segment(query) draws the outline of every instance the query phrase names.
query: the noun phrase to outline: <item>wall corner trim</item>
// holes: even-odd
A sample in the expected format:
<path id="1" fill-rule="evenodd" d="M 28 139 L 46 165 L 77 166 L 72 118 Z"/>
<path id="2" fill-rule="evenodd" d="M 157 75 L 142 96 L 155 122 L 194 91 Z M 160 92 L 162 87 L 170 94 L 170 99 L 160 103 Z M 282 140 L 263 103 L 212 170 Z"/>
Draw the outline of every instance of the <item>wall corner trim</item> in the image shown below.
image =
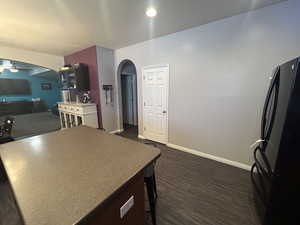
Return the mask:
<path id="1" fill-rule="evenodd" d="M 140 139 L 146 140 L 144 139 L 147 139 L 143 136 L 139 134 L 138 137 Z"/>
<path id="2" fill-rule="evenodd" d="M 239 168 L 249 171 L 251 170 L 251 166 L 250 166 L 246 164 L 241 163 L 234 161 L 229 160 L 221 157 L 219 157 L 205 153 L 192 149 L 191 149 L 177 145 L 169 143 L 166 145 L 171 148 L 186 152 L 192 154 L 205 158 L 213 160 L 219 162 L 229 165 Z"/>
<path id="3" fill-rule="evenodd" d="M 120 129 L 116 130 L 109 132 L 109 134 L 115 134 L 120 133 L 124 131 L 124 129 Z"/>

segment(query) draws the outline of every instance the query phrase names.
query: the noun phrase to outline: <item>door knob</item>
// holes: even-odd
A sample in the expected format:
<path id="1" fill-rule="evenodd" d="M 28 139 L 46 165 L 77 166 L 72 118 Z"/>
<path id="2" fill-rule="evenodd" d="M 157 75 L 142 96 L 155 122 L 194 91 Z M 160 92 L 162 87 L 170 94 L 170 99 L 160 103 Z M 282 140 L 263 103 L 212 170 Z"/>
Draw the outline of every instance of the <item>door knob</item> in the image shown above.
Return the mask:
<path id="1" fill-rule="evenodd" d="M 165 110 L 164 109 L 163 114 L 166 114 L 168 112 Z"/>

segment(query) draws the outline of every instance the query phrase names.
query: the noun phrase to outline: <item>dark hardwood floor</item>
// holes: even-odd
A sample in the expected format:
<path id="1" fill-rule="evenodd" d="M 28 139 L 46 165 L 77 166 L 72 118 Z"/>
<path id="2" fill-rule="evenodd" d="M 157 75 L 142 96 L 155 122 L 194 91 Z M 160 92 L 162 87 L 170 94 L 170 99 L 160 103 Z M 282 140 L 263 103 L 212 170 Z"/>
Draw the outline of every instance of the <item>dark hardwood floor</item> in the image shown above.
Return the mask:
<path id="1" fill-rule="evenodd" d="M 120 135 L 130 139 L 137 140 L 139 139 L 137 139 L 138 133 L 138 126 L 128 125 L 130 124 L 123 124 L 124 132 Z"/>
<path id="2" fill-rule="evenodd" d="M 8 182 L 4 180 L 0 179 L 0 225 L 22 225 L 22 221 L 20 216 L 19 215 L 12 191 Z"/>
<path id="3" fill-rule="evenodd" d="M 169 148 L 164 145 L 159 144 L 149 141 L 137 139 L 136 127 L 132 127 L 121 134 L 121 136 L 145 143 L 155 145 L 161 149 L 162 155 L 158 161 L 156 167 L 156 173 L 159 197 L 157 201 L 157 225 L 259 225 L 254 208 L 252 197 L 252 189 L 249 172 L 210 160 Z M 12 198 L 12 194 L 7 182 L 0 182 L 0 225 L 21 225 L 20 220 L 16 212 L 15 205 Z M 150 215 L 147 213 L 147 225 L 152 225 Z"/>
<path id="4" fill-rule="evenodd" d="M 252 196 L 252 187 L 250 179 L 250 173 L 247 171 L 183 152 L 169 148 L 164 145 L 159 144 L 149 141 L 141 140 L 131 133 L 132 130 L 128 129 L 119 135 L 149 144 L 153 144 L 160 148 L 162 153 L 161 158 L 157 161 L 156 172 L 159 199 L 157 201 L 157 224 L 160 225 L 259 225 L 258 219 L 255 212 Z M 149 214 L 147 217 L 147 225 L 151 225 L 151 220 Z"/>

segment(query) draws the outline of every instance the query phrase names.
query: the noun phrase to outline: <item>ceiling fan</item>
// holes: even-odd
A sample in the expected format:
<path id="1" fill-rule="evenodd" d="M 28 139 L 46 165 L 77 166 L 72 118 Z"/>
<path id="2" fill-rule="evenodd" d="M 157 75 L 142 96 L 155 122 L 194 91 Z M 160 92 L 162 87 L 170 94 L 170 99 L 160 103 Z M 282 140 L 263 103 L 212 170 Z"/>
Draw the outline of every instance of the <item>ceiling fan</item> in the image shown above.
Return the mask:
<path id="1" fill-rule="evenodd" d="M 29 68 L 23 67 L 19 65 L 15 62 L 10 60 L 2 60 L 2 64 L 0 64 L 0 73 L 4 72 L 4 70 L 8 70 L 13 73 L 16 73 L 20 71 L 30 71 L 33 69 Z"/>

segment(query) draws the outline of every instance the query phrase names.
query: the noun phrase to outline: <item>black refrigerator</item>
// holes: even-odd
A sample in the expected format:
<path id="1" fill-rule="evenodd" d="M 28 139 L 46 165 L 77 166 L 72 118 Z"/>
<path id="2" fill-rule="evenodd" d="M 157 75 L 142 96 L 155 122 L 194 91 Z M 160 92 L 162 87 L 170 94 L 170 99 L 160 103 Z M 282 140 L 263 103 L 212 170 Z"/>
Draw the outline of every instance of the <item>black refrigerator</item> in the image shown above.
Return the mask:
<path id="1" fill-rule="evenodd" d="M 300 125 L 300 57 L 286 63 L 276 68 L 272 78 L 265 102 L 261 123 L 261 136 L 254 150 L 254 162 L 251 172 L 251 178 L 253 186 L 254 199 L 257 211 L 263 225 L 300 225 Z"/>

